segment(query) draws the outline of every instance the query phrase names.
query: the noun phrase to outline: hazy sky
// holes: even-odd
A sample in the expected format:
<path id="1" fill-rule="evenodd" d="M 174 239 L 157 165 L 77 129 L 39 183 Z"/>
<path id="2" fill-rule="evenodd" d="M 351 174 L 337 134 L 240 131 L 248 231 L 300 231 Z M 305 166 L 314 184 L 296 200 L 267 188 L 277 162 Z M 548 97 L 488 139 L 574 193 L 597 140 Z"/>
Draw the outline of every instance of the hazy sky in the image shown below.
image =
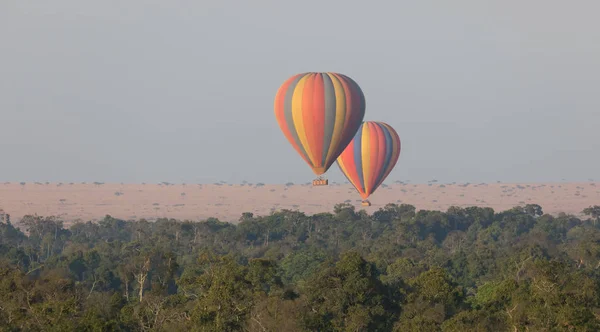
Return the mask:
<path id="1" fill-rule="evenodd" d="M 274 183 L 311 181 L 315 176 L 282 135 L 273 114 L 273 101 L 278 87 L 291 75 L 307 71 L 334 71 L 353 77 L 365 92 L 367 107 L 365 120 L 385 121 L 397 129 L 403 145 L 398 165 L 386 180 L 439 181 L 585 181 L 590 178 L 600 179 L 600 2 L 596 0 L 395 1 L 315 0 L 292 1 L 272 0 L 242 1 L 74 0 L 0 0 L 0 181 L 213 182 L 221 180 Z M 335 164 L 326 175 L 335 182 L 344 178 Z"/>

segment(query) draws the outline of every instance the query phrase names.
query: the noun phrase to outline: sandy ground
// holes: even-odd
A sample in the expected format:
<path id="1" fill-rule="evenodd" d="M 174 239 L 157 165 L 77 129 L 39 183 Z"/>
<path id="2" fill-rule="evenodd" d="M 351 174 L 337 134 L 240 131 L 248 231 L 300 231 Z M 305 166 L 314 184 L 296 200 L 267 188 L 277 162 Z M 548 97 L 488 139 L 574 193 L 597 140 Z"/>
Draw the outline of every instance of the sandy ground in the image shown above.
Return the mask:
<path id="1" fill-rule="evenodd" d="M 309 185 L 266 185 L 262 186 L 234 184 L 168 184 L 84 184 L 0 183 L 0 205 L 16 222 L 25 214 L 52 215 L 59 216 L 68 223 L 78 220 L 98 220 L 109 214 L 115 217 L 129 220 L 143 218 L 151 220 L 162 217 L 197 221 L 210 217 L 216 217 L 223 221 L 236 222 L 243 212 L 252 212 L 256 215 L 267 215 L 272 211 L 283 209 L 299 210 L 309 214 L 330 211 L 336 203 L 350 202 L 360 209 L 360 197 L 350 184 L 331 184 L 325 187 L 313 187 Z M 364 209 L 371 213 L 388 203 L 407 203 L 422 209 L 446 210 L 450 206 L 487 206 L 499 211 L 530 203 L 540 204 L 546 213 L 556 214 L 562 212 L 579 215 L 582 210 L 591 205 L 600 205 L 600 183 L 548 183 L 522 184 L 492 183 L 488 184 L 442 183 L 417 184 L 395 183 L 380 188 L 369 199 L 373 205 Z"/>

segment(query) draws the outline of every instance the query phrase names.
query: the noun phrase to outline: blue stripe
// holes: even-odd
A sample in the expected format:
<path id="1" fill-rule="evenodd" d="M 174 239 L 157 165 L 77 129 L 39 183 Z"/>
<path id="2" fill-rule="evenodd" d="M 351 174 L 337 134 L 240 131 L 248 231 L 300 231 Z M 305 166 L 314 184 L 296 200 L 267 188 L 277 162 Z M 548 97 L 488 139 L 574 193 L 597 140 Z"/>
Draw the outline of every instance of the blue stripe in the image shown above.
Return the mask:
<path id="1" fill-rule="evenodd" d="M 292 107 L 292 103 L 293 95 L 295 91 L 299 81 L 304 77 L 311 73 L 306 73 L 299 76 L 290 84 L 285 92 L 284 107 L 284 111 L 285 121 L 289 129 L 291 135 L 302 154 L 304 156 L 311 167 L 314 166 L 311 162 L 311 159 L 309 158 L 307 153 L 299 138 L 298 134 L 293 118 Z"/>
<path id="2" fill-rule="evenodd" d="M 361 190 L 364 191 L 365 187 L 363 174 L 362 155 L 362 138 L 363 128 L 364 122 L 359 128 L 354 138 L 354 152 L 353 150 L 354 157 L 354 161 L 356 168 L 357 173 L 359 180 L 359 185 L 361 186 Z"/>
<path id="3" fill-rule="evenodd" d="M 376 185 L 379 185 L 382 178 L 385 174 L 386 169 L 388 168 L 392 158 L 393 154 L 393 145 L 394 147 L 392 136 L 388 129 L 384 125 L 376 124 L 383 131 L 385 138 L 385 147 L 386 151 L 383 165 L 377 178 Z"/>
<path id="4" fill-rule="evenodd" d="M 322 163 L 326 168 L 330 166 L 329 163 L 333 163 L 335 159 L 327 161 L 327 156 L 330 150 L 332 138 L 335 130 L 336 112 L 336 106 L 337 102 L 335 94 L 335 89 L 331 78 L 329 75 L 322 73 L 321 76 L 323 80 L 325 110 L 324 133 L 323 144 Z M 331 156 L 335 158 L 335 155 Z M 333 147 L 334 150 L 336 147 Z"/>

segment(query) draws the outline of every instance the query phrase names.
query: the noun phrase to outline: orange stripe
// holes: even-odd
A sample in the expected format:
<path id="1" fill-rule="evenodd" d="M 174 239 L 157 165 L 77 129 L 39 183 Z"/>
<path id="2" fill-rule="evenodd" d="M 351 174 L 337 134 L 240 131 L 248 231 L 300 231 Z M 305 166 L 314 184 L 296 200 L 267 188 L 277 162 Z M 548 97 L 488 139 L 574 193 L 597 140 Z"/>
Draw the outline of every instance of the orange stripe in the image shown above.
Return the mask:
<path id="1" fill-rule="evenodd" d="M 304 74 L 298 74 L 293 76 L 283 83 L 276 95 L 274 109 L 275 107 L 275 116 L 278 123 L 281 129 L 285 136 L 294 148 L 302 158 L 306 162 L 311 165 L 310 161 L 306 159 L 302 151 L 295 141 L 291 133 L 291 130 L 295 130 L 295 128 L 289 128 L 286 121 L 285 114 L 285 103 L 286 93 L 290 85 L 295 79 Z M 294 93 L 291 90 L 290 93 Z"/>
<path id="2" fill-rule="evenodd" d="M 368 195 L 370 188 L 370 182 L 369 184 L 370 174 L 373 172 L 370 155 L 371 148 L 370 150 L 371 140 L 370 129 L 369 123 L 365 123 L 362 127 L 361 146 L 360 156 L 359 156 L 362 166 L 362 173 L 365 192 Z M 357 138 L 355 135 L 355 139 Z"/>
<path id="3" fill-rule="evenodd" d="M 312 119 L 310 126 L 311 133 L 313 137 L 314 146 L 311 150 L 313 151 L 315 165 L 319 167 L 324 167 L 325 160 L 323 160 L 323 152 L 325 124 L 325 107 L 324 84 L 321 74 L 316 74 L 314 82 L 314 92 L 312 110 L 313 110 Z"/>
<path id="4" fill-rule="evenodd" d="M 386 136 L 384 131 L 384 127 L 378 126 L 379 127 L 380 143 L 379 149 L 380 149 L 379 153 L 380 167 L 382 171 L 380 172 L 385 172 L 386 168 L 389 166 L 385 164 L 386 156 L 386 152 L 387 148 L 386 143 Z M 375 185 L 380 186 L 380 182 Z M 383 176 L 382 179 L 383 181 Z"/>
<path id="5" fill-rule="evenodd" d="M 348 100 L 347 105 L 348 109 L 347 114 L 347 119 L 348 123 L 347 128 L 349 139 L 353 139 L 354 135 L 350 129 L 350 128 L 358 126 L 362 123 L 364 114 L 363 104 L 361 100 L 361 96 L 362 92 L 355 82 L 348 77 L 344 75 L 347 92 Z"/>
<path id="6" fill-rule="evenodd" d="M 368 123 L 369 129 L 370 143 L 368 147 L 369 151 L 368 154 L 370 161 L 371 168 L 368 177 L 368 187 L 369 189 L 367 193 L 370 194 L 375 190 L 375 181 L 377 180 L 377 176 L 381 172 L 380 163 L 378 159 L 380 141 L 380 137 L 377 130 L 379 129 L 377 125 L 371 122 Z"/>
<path id="7" fill-rule="evenodd" d="M 355 187 L 361 196 L 365 194 L 361 187 L 357 171 L 357 167 L 354 161 L 355 160 L 354 155 L 354 139 L 342 153 L 340 157 L 344 165 L 346 172 L 346 174 L 350 181 Z"/>
<path id="8" fill-rule="evenodd" d="M 315 157 L 314 151 L 315 147 L 314 137 L 313 122 L 313 116 L 314 110 L 313 106 L 314 86 L 314 82 L 315 74 L 310 74 L 306 79 L 304 85 L 302 93 L 302 119 L 304 127 L 304 131 L 306 135 L 306 142 L 307 146 L 306 149 L 309 154 L 313 167 L 319 167 L 318 163 Z"/>
<path id="9" fill-rule="evenodd" d="M 384 175 L 380 181 L 379 185 L 384 182 L 384 181 L 394 168 L 399 158 L 401 150 L 401 142 L 399 137 L 396 131 L 389 125 L 382 123 L 382 125 L 386 127 L 390 133 L 392 138 L 392 156 L 386 170 Z"/>
<path id="10" fill-rule="evenodd" d="M 333 73 L 331 75 L 335 76 L 344 90 L 344 94 L 346 101 L 346 114 L 344 114 L 344 125 L 342 131 L 345 134 L 341 137 L 346 138 L 348 135 L 348 120 L 350 117 L 350 113 L 349 113 L 352 109 L 351 107 L 352 103 L 351 99 L 350 91 L 348 88 L 348 84 L 344 78 L 344 77 L 339 74 Z"/>
<path id="11" fill-rule="evenodd" d="M 355 99 L 347 81 L 346 81 L 345 77 L 339 74 L 332 74 L 337 77 L 344 90 L 344 93 L 346 97 L 346 110 L 343 129 L 343 133 L 344 133 L 342 141 L 346 141 L 351 134 L 353 138 L 354 134 L 349 131 L 350 121 L 353 117 L 354 110 L 355 106 Z"/>
<path id="12" fill-rule="evenodd" d="M 285 81 L 280 87 L 277 92 L 275 99 L 275 106 L 274 104 L 275 112 L 275 116 L 281 128 L 289 131 L 285 122 L 284 108 L 285 106 L 285 93 L 294 79 L 302 74 L 297 74 Z"/>
<path id="13" fill-rule="evenodd" d="M 351 167 L 344 165 L 343 161 L 340 157 L 340 159 L 337 159 L 338 165 L 339 165 L 342 172 L 346 177 L 348 180 L 355 188 L 359 194 L 359 195 L 363 196 L 363 194 L 359 188 L 361 187 L 359 186 L 357 186 L 356 179 L 355 179 L 348 175 L 351 168 Z"/>
<path id="14" fill-rule="evenodd" d="M 376 152 L 373 154 L 373 158 L 375 158 L 376 170 L 375 174 L 373 176 L 373 184 L 372 189 L 370 193 L 371 195 L 379 187 L 380 183 L 377 183 L 379 176 L 383 174 L 386 170 L 384 165 L 386 148 L 385 143 L 385 135 L 382 128 L 378 125 L 374 124 L 375 129 L 374 133 L 377 137 L 378 144 Z"/>

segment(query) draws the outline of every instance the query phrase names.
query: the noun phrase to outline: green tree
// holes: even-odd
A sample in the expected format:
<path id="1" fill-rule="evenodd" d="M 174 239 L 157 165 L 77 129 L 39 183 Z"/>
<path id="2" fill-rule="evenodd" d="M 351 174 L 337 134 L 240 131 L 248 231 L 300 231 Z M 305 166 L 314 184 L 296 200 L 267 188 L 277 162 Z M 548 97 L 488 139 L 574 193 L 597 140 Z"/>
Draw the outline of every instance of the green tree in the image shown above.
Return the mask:
<path id="1" fill-rule="evenodd" d="M 335 265 L 327 267 L 328 263 L 305 284 L 306 298 L 306 306 L 302 318 L 304 327 L 310 330 L 317 330 L 321 331 L 338 330 L 360 331 L 365 330 L 385 330 L 390 328 L 390 320 L 395 314 L 395 310 L 386 296 L 388 293 L 385 287 L 377 277 L 375 268 L 372 264 L 367 262 L 356 252 L 349 252 L 342 255 L 339 261 Z"/>

